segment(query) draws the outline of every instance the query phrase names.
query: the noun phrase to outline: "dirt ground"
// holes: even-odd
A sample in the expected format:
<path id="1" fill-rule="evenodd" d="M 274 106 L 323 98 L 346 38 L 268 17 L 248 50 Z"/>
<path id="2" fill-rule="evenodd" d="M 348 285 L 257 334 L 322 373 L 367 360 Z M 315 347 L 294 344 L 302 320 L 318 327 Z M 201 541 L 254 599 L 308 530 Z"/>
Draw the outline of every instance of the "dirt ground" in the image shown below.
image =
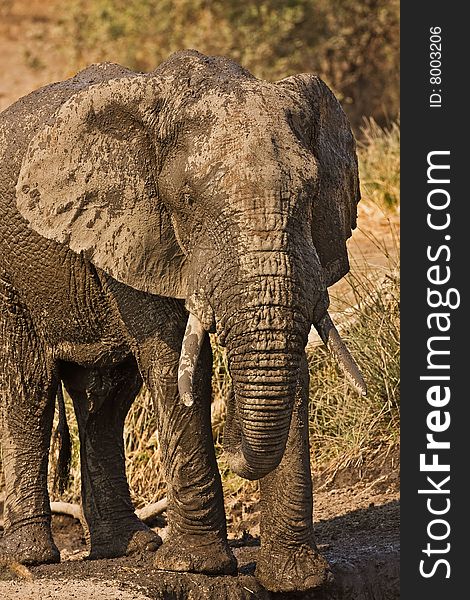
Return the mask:
<path id="1" fill-rule="evenodd" d="M 116 559 L 89 561 L 85 560 L 86 550 L 82 527 L 78 521 L 66 516 L 53 516 L 53 536 L 61 552 L 62 564 L 30 568 L 33 580 L 22 580 L 14 573 L 0 567 L 0 598 L 7 600 L 82 600 L 144 600 L 189 599 L 193 600 L 214 599 L 286 599 L 302 598 L 316 600 L 394 600 L 399 598 L 399 450 L 396 448 L 386 456 L 378 456 L 363 465 L 364 472 L 360 475 L 356 469 L 345 469 L 326 481 L 322 476 L 316 480 L 314 497 L 316 538 L 319 549 L 329 561 L 331 569 L 331 580 L 322 590 L 301 594 L 270 594 L 259 585 L 253 575 L 259 546 L 259 531 L 258 514 L 255 506 L 251 515 L 241 522 L 237 519 L 236 531 L 230 534 L 231 544 L 239 564 L 238 576 L 231 577 L 210 577 L 193 574 L 179 574 L 156 570 L 153 566 L 153 555 L 149 553 Z"/>
<path id="2" fill-rule="evenodd" d="M 299 595 L 269 594 L 258 585 L 253 575 L 259 543 L 256 505 L 252 508 L 251 515 L 245 519 L 228 519 L 237 525 L 231 529 L 231 542 L 239 562 L 238 577 L 213 577 L 157 571 L 153 566 L 151 554 L 109 560 L 85 561 L 86 551 L 81 524 L 69 517 L 53 516 L 54 537 L 62 555 L 62 564 L 31 568 L 33 580 L 20 579 L 7 569 L 0 567 L 0 600 L 53 600 L 121 600 L 176 599 L 296 598 L 378 600 L 391 600 L 399 597 L 399 449 L 395 450 L 385 457 L 374 458 L 360 475 L 358 470 L 348 469 L 327 480 L 320 476 L 315 482 L 315 516 L 317 543 L 331 564 L 332 579 L 325 589 L 315 593 Z M 60 31 L 55 10 L 59 0 L 0 0 L 0 111 L 23 95 L 47 83 L 73 75 L 69 56 L 58 50 L 55 42 Z M 375 269 L 378 277 L 391 266 L 386 253 L 396 257 L 397 245 L 394 238 L 399 218 L 385 218 L 380 210 L 363 205 L 359 211 L 359 227 L 348 244 L 352 263 L 360 268 Z M 331 289 L 333 314 L 337 303 L 334 296 L 342 298 L 349 292 L 343 281 Z"/>

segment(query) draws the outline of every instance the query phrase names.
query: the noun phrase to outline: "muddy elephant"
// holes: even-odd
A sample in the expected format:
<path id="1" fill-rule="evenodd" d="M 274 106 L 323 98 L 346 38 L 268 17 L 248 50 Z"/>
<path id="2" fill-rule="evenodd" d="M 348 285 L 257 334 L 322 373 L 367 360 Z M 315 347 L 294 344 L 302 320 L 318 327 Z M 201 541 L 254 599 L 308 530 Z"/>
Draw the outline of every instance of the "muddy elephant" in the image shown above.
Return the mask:
<path id="1" fill-rule="evenodd" d="M 0 179 L 1 443 L 6 485 L 5 528 L 0 550 L 29 565 L 60 560 L 51 533 L 47 481 L 48 455 L 56 394 L 61 381 L 72 398 L 79 426 L 83 509 L 91 557 L 111 557 L 145 548 L 154 549 L 157 568 L 217 574 L 236 572 L 236 562 L 227 542 L 221 482 L 215 457 L 210 425 L 211 349 L 207 332 L 217 332 L 219 342 L 226 347 L 233 391 L 229 400 L 225 443 L 229 465 L 240 476 L 261 481 L 261 547 L 255 575 L 270 590 L 303 590 L 323 583 L 328 564 L 317 551 L 313 536 L 308 437 L 308 369 L 304 350 L 312 322 L 332 345 L 352 379 L 359 377 L 328 316 L 328 287 L 348 272 L 346 241 L 355 225 L 359 190 L 355 142 L 343 110 L 328 87 L 317 76 L 302 74 L 273 83 L 260 80 L 230 60 L 187 51 L 173 55 L 152 73 L 136 73 L 114 64 L 95 64 L 66 81 L 49 85 L 16 102 L 0 116 Z M 125 415 L 144 381 L 154 402 L 168 488 L 170 533 L 164 543 L 135 516 L 126 479 L 122 434 Z"/>

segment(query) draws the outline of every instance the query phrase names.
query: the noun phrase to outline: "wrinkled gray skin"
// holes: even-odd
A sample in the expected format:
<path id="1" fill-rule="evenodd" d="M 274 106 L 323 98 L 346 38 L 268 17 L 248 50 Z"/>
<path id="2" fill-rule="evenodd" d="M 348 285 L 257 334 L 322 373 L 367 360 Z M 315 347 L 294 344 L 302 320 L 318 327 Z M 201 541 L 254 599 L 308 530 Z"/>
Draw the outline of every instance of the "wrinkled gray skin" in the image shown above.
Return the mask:
<path id="1" fill-rule="evenodd" d="M 228 406 L 226 449 L 232 468 L 243 477 L 261 480 L 261 550 L 255 574 L 270 590 L 302 590 L 322 584 L 328 565 L 315 549 L 312 521 L 312 491 L 309 466 L 307 398 L 308 374 L 304 350 L 310 326 L 324 316 L 328 303 L 326 288 L 349 270 L 345 242 L 355 225 L 358 179 L 354 140 L 343 111 L 326 85 L 314 75 L 297 75 L 275 83 L 260 81 L 231 61 L 188 51 L 173 55 L 150 74 L 135 73 L 113 64 L 93 65 L 67 81 L 49 85 L 16 102 L 0 116 L 0 170 L 1 440 L 6 481 L 5 531 L 0 550 L 27 564 L 59 561 L 59 556 L 51 536 L 47 483 L 47 461 L 56 390 L 61 379 L 74 402 L 80 431 L 83 505 L 92 557 L 110 557 L 146 547 L 154 550 L 162 541 L 134 516 L 125 474 L 122 434 L 124 418 L 144 379 L 153 395 L 168 487 L 171 534 L 155 554 L 158 568 L 211 573 L 233 573 L 237 565 L 227 543 L 221 483 L 216 464 L 210 426 L 211 352 L 207 334 L 197 363 L 193 404 L 187 407 L 178 396 L 176 370 L 189 311 L 226 346 L 234 390 Z"/>

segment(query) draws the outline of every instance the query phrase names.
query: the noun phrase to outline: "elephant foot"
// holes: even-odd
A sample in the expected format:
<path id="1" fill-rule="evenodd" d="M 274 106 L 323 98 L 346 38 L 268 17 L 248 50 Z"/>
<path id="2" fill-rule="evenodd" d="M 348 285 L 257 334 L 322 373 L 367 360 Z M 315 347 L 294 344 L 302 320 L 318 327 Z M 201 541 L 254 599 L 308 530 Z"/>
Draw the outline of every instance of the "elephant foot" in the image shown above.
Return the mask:
<path id="1" fill-rule="evenodd" d="M 36 565 L 60 562 L 60 554 L 58 549 L 53 540 L 49 523 L 32 523 L 23 525 L 10 532 L 7 529 L 4 534 L 0 539 L 0 555 L 11 557 L 12 560 L 25 565 Z"/>
<path id="2" fill-rule="evenodd" d="M 138 519 L 131 526 L 123 527 L 121 523 L 115 523 L 113 528 L 106 528 L 106 532 L 100 531 L 96 531 L 90 534 L 90 552 L 87 558 L 89 560 L 105 558 L 114 558 L 143 551 L 156 551 L 162 543 L 161 537 Z"/>
<path id="3" fill-rule="evenodd" d="M 126 552 L 126 556 L 144 550 L 154 552 L 162 545 L 162 540 L 159 535 L 150 528 L 138 530 L 135 532 L 127 545 Z"/>
<path id="4" fill-rule="evenodd" d="M 288 548 L 282 545 L 266 544 L 262 542 L 261 549 L 257 561 L 255 575 L 258 581 L 268 590 L 274 592 L 300 592 L 321 586 L 327 583 L 330 571 L 327 561 L 310 544 L 303 544 L 294 548 Z"/>
<path id="5" fill-rule="evenodd" d="M 207 533 L 199 536 L 183 536 L 171 537 L 165 541 L 156 554 L 154 563 L 157 569 L 171 571 L 201 573 L 212 575 L 226 575 L 237 574 L 237 562 L 227 543 L 213 534 Z"/>

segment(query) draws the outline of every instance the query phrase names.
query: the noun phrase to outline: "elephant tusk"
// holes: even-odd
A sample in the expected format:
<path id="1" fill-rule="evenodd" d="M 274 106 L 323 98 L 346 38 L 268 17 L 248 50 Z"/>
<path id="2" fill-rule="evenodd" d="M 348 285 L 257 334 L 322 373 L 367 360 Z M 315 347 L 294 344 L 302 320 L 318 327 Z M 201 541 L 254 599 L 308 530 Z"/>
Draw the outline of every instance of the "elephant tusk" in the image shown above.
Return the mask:
<path id="1" fill-rule="evenodd" d="M 190 312 L 182 344 L 178 370 L 178 389 L 181 400 L 188 408 L 194 404 L 193 387 L 193 382 L 196 365 L 206 333 L 199 319 Z"/>
<path id="2" fill-rule="evenodd" d="M 367 388 L 360 370 L 340 336 L 328 313 L 327 312 L 318 323 L 313 323 L 316 329 L 323 342 L 328 349 L 335 357 L 338 361 L 340 367 L 347 379 L 361 396 L 367 395 Z"/>

